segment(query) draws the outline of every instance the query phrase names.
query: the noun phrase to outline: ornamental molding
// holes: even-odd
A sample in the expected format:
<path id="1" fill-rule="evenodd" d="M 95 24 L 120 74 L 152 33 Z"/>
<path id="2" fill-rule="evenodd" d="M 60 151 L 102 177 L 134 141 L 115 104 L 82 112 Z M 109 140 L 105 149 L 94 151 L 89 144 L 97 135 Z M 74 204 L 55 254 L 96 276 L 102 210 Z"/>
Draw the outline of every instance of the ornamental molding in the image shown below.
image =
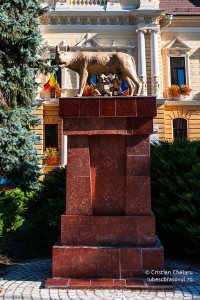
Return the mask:
<path id="1" fill-rule="evenodd" d="M 159 76 L 153 75 L 151 77 L 151 95 L 156 96 L 160 95 L 160 85 L 159 78 L 160 80 Z"/>
<path id="2" fill-rule="evenodd" d="M 160 26 L 155 24 L 149 23 L 150 24 L 138 23 L 137 26 L 136 32 L 141 31 L 143 31 L 145 33 L 150 33 L 152 31 L 159 32 L 160 28 Z"/>
<path id="3" fill-rule="evenodd" d="M 178 56 L 182 53 L 185 53 L 191 50 L 191 47 L 190 47 L 185 43 L 178 37 L 175 37 L 168 45 L 163 48 L 163 50 L 169 53 L 176 53 L 174 54 Z"/>
<path id="4" fill-rule="evenodd" d="M 124 52 L 130 54 L 128 55 L 132 55 L 132 51 L 136 47 L 131 45 L 130 40 L 127 40 L 127 45 L 117 45 L 115 41 L 116 40 L 110 40 L 110 45 L 102 46 L 94 37 L 93 38 L 91 33 L 87 33 L 84 38 L 77 43 L 77 44 L 70 46 L 70 49 L 72 52 L 85 51 L 106 52 L 104 51 L 119 52 Z M 56 50 L 56 46 L 51 45 L 48 41 L 45 43 L 48 47 L 47 56 L 54 55 Z M 63 51 L 67 51 L 67 48 L 66 41 L 63 41 L 59 43 L 59 48 Z"/>
<path id="5" fill-rule="evenodd" d="M 173 15 L 173 17 L 172 24 L 168 27 L 166 31 L 170 31 L 171 28 L 173 28 L 174 32 L 176 29 L 179 33 L 179 28 L 177 27 L 183 28 L 187 26 L 187 28 L 192 30 L 194 28 L 193 24 L 199 27 L 200 25 L 200 20 L 199 16 L 179 16 Z M 165 15 L 162 19 L 160 23 L 161 27 L 165 27 L 168 24 L 169 20 L 168 15 Z M 188 24 L 188 26 L 190 22 L 190 27 L 189 27 L 185 24 Z"/>
<path id="6" fill-rule="evenodd" d="M 53 12 L 41 18 L 40 21 L 41 25 L 118 25 L 122 26 L 129 25 L 135 25 L 139 23 L 143 24 L 143 26 L 145 26 L 151 24 L 151 26 L 156 27 L 158 23 L 155 22 L 155 18 L 149 13 L 145 15 L 129 14 L 114 14 L 116 15 L 110 14 L 102 15 L 100 14 L 96 15 L 92 14 L 88 15 L 84 14 L 73 13 L 61 14 Z"/>
<path id="7" fill-rule="evenodd" d="M 103 16 L 97 16 L 91 15 L 93 16 L 73 15 L 68 15 L 50 14 L 40 19 L 42 20 L 40 20 L 41 25 L 133 25 L 137 24 L 137 18 L 133 16 L 115 16 L 111 15 Z"/>

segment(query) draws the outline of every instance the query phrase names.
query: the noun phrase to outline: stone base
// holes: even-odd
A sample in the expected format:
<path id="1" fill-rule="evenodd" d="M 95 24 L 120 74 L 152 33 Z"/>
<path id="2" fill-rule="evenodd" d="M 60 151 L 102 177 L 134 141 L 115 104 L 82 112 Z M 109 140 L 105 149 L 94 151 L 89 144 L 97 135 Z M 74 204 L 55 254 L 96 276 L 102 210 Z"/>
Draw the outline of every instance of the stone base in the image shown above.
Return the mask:
<path id="1" fill-rule="evenodd" d="M 68 98 L 59 100 L 59 115 L 63 120 L 63 134 L 68 136 L 67 166 L 66 181 L 66 212 L 61 218 L 61 239 L 53 248 L 53 258 L 52 279 L 48 278 L 44 287 L 83 288 L 168 288 L 171 286 L 163 280 L 164 262 L 164 249 L 156 237 L 155 228 L 155 218 L 151 211 L 150 172 L 150 153 L 149 136 L 153 131 L 153 118 L 156 114 L 156 97 L 107 97 L 83 98 Z"/>
<path id="2" fill-rule="evenodd" d="M 112 278 L 121 279 L 146 278 L 146 271 L 151 273 L 151 270 L 155 270 L 160 271 L 164 270 L 164 250 L 158 239 L 157 240 L 155 246 L 115 247 L 110 247 L 72 246 L 61 246 L 59 240 L 53 248 L 53 259 L 52 278 L 59 278 L 90 279 L 92 278 L 105 279 Z"/>
<path id="3" fill-rule="evenodd" d="M 162 275 L 156 274 L 156 271 L 164 271 L 164 250 L 157 237 L 155 246 L 131 247 L 103 247 L 69 246 L 61 246 L 59 240 L 53 248 L 53 263 L 52 278 L 48 278 L 45 284 L 45 288 L 113 288 L 122 289 L 126 288 L 137 289 L 173 289 L 173 285 L 168 282 Z"/>
<path id="4" fill-rule="evenodd" d="M 54 278 L 48 278 L 45 284 L 45 288 L 76 289 L 134 289 L 139 290 L 137 289 L 160 290 L 173 290 L 173 285 L 170 283 L 153 282 L 149 282 L 145 279 L 90 279 L 74 279 L 68 278 L 70 279 Z"/>
<path id="5" fill-rule="evenodd" d="M 156 241 L 155 224 L 155 217 L 153 214 L 149 216 L 85 216 L 63 215 L 61 217 L 61 246 L 79 246 L 102 247 L 122 247 L 149 246 L 154 246 Z"/>

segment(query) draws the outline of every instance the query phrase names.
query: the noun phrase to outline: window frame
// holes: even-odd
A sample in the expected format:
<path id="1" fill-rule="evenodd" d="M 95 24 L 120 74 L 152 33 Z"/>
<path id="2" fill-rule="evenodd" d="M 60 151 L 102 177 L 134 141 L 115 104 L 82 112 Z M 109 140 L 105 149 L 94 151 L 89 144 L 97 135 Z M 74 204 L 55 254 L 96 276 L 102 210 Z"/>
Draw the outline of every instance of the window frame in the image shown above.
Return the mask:
<path id="1" fill-rule="evenodd" d="M 186 84 L 186 74 L 185 61 L 184 57 L 170 57 L 170 71 L 171 81 L 171 85 L 176 85 L 180 86 L 182 84 Z M 172 66 L 172 59 L 179 60 L 180 62 L 180 60 L 185 64 L 183 65 L 185 66 L 181 67 Z M 179 72 L 181 70 L 183 71 L 184 79 L 183 77 L 183 82 L 179 83 L 181 84 L 177 83 L 181 81 L 180 80 Z M 172 82 L 172 79 L 174 71 L 175 71 L 175 76 L 173 77 L 176 77 L 176 80 Z"/>
<path id="2" fill-rule="evenodd" d="M 180 54 L 178 50 L 177 53 L 174 54 L 168 53 L 167 58 L 168 75 L 168 87 L 172 85 L 171 78 L 171 71 L 170 58 L 172 57 L 176 57 L 178 58 L 183 57 L 185 60 L 185 82 L 186 80 L 185 84 L 189 86 L 190 86 L 190 82 L 189 69 L 189 57 L 187 53 L 185 54 Z"/>
<path id="3" fill-rule="evenodd" d="M 178 138 L 174 136 L 174 129 L 175 131 L 174 126 L 174 121 L 178 119 L 184 120 L 186 123 L 186 130 L 185 128 L 186 132 L 186 138 L 184 139 L 188 139 L 188 120 L 186 118 L 182 118 L 178 117 L 176 119 L 175 117 L 172 121 L 172 134 L 173 142 L 175 139 L 179 139 Z"/>
<path id="4" fill-rule="evenodd" d="M 56 147 L 58 150 L 58 124 L 54 124 L 53 123 L 49 124 L 44 124 L 44 150 L 48 147 Z M 46 133 L 47 135 L 46 130 L 47 132 L 46 126 L 48 126 L 49 125 L 53 125 L 57 127 L 56 132 L 57 137 L 56 140 L 56 145 L 47 145 L 46 142 Z"/>

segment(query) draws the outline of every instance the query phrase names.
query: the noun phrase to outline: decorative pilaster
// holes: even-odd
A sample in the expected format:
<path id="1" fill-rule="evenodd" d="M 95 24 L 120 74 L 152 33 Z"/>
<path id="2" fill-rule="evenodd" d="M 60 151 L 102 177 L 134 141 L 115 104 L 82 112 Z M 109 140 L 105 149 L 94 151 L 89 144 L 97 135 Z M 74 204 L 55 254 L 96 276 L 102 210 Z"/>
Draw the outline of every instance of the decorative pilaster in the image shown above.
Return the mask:
<path id="1" fill-rule="evenodd" d="M 79 89 L 80 83 L 80 77 L 78 73 L 77 72 L 75 73 L 76 77 L 76 92 L 77 94 Z M 76 52 L 80 52 L 80 50 L 76 50 Z"/>
<path id="2" fill-rule="evenodd" d="M 146 96 L 147 94 L 147 84 L 146 67 L 146 59 L 145 42 L 145 38 L 144 33 L 145 35 L 146 30 L 142 29 L 137 29 L 136 31 L 138 34 L 138 76 L 140 79 L 142 83 L 141 97 L 142 96 Z"/>
<path id="3" fill-rule="evenodd" d="M 149 31 L 151 35 L 151 94 L 154 96 L 158 96 L 160 93 L 160 87 L 159 68 L 159 61 L 158 48 L 157 31 L 156 29 L 154 30 L 149 30 Z"/>
<path id="4" fill-rule="evenodd" d="M 49 41 L 47 41 L 48 49 L 47 47 L 46 53 L 46 57 L 47 59 L 51 57 L 50 45 Z M 45 98 L 50 98 L 50 93 L 49 89 L 45 91 Z M 50 77 L 50 73 L 48 73 L 45 77 L 45 81 L 44 83 L 48 82 L 48 81 Z M 50 59 L 48 63 L 50 66 Z"/>
<path id="5" fill-rule="evenodd" d="M 66 68 L 62 68 L 61 71 L 61 84 L 62 92 L 66 91 Z"/>
<path id="6" fill-rule="evenodd" d="M 66 166 L 67 162 L 67 135 L 64 135 L 63 130 L 63 119 L 62 122 L 62 146 L 61 161 L 61 166 L 64 167 Z"/>

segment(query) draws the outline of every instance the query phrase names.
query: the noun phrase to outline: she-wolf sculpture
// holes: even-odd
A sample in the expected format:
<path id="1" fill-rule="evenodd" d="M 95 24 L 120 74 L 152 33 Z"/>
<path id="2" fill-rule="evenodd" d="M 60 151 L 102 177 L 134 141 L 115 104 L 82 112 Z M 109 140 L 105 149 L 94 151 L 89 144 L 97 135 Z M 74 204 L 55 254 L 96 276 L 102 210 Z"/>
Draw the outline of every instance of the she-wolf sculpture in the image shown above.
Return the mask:
<path id="1" fill-rule="evenodd" d="M 102 74 L 107 75 L 112 74 L 112 75 L 116 74 L 129 85 L 129 95 L 133 96 L 136 85 L 137 87 L 137 94 L 135 95 L 140 95 L 141 91 L 142 85 L 137 75 L 136 70 L 135 62 L 133 57 L 125 53 L 119 52 L 71 52 L 69 47 L 67 47 L 67 52 L 63 51 L 60 51 L 59 47 L 56 47 L 56 62 L 61 68 L 66 67 L 78 73 L 80 77 L 80 81 L 79 90 L 77 97 L 81 97 L 83 93 L 84 89 L 88 76 L 91 78 L 95 75 L 101 76 Z"/>

